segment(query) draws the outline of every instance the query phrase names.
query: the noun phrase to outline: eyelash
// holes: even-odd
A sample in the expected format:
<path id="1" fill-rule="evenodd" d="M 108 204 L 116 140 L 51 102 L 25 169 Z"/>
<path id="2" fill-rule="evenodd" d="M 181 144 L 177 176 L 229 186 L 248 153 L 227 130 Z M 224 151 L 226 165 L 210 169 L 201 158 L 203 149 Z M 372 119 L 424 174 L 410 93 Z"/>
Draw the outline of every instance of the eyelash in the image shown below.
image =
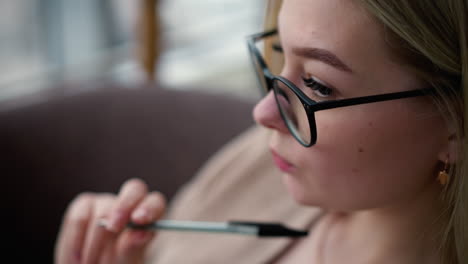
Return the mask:
<path id="1" fill-rule="evenodd" d="M 332 89 L 322 84 L 317 81 L 312 77 L 302 77 L 302 79 L 304 83 L 304 85 L 312 89 L 314 93 L 318 96 L 322 98 L 325 98 L 331 96 L 333 91 L 332 90 Z"/>
<path id="2" fill-rule="evenodd" d="M 322 84 L 317 81 L 312 77 L 302 77 L 302 79 L 304 83 L 304 85 L 312 89 L 313 92 L 318 96 L 322 98 L 324 98 L 328 97 L 332 95 L 332 89 Z M 282 53 L 284 52 L 282 47 L 280 43 L 273 43 L 272 46 L 273 51 L 277 52 Z"/>

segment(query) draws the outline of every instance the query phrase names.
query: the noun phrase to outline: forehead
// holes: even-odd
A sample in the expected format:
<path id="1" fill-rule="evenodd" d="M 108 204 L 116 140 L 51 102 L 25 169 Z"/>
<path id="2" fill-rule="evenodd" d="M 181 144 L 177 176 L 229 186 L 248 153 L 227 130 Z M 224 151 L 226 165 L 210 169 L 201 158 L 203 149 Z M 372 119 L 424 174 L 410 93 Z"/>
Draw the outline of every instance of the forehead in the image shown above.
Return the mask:
<path id="1" fill-rule="evenodd" d="M 355 72 L 368 72 L 367 65 L 375 63 L 380 64 L 385 61 L 390 61 L 391 56 L 383 37 L 383 32 L 381 28 L 371 17 L 364 8 L 357 1 L 349 0 L 284 0 L 282 8 L 279 17 L 279 28 L 283 45 L 288 47 L 292 46 L 322 48 L 330 51 L 345 61 Z"/>

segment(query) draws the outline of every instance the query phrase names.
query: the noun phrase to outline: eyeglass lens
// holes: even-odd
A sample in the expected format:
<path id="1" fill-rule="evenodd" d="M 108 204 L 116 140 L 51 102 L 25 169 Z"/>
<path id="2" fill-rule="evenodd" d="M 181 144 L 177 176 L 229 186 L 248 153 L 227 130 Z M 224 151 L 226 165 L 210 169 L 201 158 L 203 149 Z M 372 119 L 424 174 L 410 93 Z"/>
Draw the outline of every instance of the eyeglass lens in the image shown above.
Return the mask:
<path id="1" fill-rule="evenodd" d="M 273 83 L 274 92 L 276 101 L 278 105 L 279 110 L 287 126 L 291 133 L 300 141 L 305 145 L 309 145 L 311 140 L 311 132 L 308 117 L 304 107 L 302 103 L 298 97 L 286 84 L 276 78 Z"/>

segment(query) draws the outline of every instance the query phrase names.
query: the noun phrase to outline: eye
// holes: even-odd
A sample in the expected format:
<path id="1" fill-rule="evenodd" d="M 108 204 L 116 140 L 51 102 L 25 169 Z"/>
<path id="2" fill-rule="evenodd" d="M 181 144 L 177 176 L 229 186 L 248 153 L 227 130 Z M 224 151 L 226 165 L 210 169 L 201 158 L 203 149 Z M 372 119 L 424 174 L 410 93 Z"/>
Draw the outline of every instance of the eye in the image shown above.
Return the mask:
<path id="1" fill-rule="evenodd" d="M 320 97 L 325 98 L 331 96 L 333 91 L 332 90 L 332 89 L 328 87 L 321 83 L 313 77 L 302 77 L 302 79 L 304 83 L 304 85 L 312 89 L 315 94 Z"/>
<path id="2" fill-rule="evenodd" d="M 283 49 L 280 43 L 278 42 L 276 42 L 272 44 L 272 49 L 276 52 L 283 53 Z"/>

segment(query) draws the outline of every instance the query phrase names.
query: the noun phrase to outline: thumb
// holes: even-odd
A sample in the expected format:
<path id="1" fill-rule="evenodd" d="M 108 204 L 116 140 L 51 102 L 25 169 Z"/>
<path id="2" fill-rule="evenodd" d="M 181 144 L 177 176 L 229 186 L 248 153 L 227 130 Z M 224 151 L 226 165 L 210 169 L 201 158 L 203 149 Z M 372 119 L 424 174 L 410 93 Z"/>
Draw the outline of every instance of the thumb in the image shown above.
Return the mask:
<path id="1" fill-rule="evenodd" d="M 145 253 L 146 249 L 154 237 L 155 235 L 154 231 L 136 230 L 132 230 L 130 231 L 125 231 L 121 238 L 124 243 L 119 243 L 118 248 L 119 253 L 117 259 L 119 264 L 127 264 L 131 263 L 140 264 L 144 263 Z"/>
<path id="2" fill-rule="evenodd" d="M 154 237 L 155 232 L 150 230 L 138 230 L 126 229 L 120 237 L 116 247 L 118 254 L 119 263 L 142 263 L 145 255 L 145 250 L 150 242 Z M 135 209 L 132 213 L 130 220 L 138 224 L 148 224 L 160 218 L 163 214 L 165 209 L 166 203 L 164 196 L 158 192 L 150 192 L 144 199 Z"/>

